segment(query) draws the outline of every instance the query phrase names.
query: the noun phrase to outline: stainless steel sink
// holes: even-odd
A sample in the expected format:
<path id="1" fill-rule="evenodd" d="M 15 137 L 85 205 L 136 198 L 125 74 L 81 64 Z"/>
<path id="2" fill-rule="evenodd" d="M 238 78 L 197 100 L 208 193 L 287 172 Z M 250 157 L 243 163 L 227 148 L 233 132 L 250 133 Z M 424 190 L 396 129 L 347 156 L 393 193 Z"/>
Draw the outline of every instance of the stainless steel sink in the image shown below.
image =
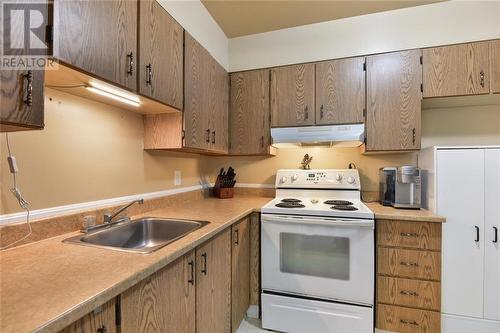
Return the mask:
<path id="1" fill-rule="evenodd" d="M 168 244 L 185 236 L 195 230 L 198 229 L 209 223 L 205 221 L 198 221 L 175 219 L 155 218 L 147 217 L 120 224 L 91 233 L 76 236 L 63 240 L 63 242 L 123 251 L 142 253 L 150 253 Z"/>

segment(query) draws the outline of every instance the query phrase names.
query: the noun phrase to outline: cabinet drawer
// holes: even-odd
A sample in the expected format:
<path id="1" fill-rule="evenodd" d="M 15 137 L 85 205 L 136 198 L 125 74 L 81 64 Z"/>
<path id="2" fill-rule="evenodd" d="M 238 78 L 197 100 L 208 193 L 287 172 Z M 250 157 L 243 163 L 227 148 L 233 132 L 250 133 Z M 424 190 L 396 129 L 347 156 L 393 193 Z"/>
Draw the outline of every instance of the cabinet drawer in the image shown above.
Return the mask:
<path id="1" fill-rule="evenodd" d="M 441 295 L 439 282 L 435 282 L 409 279 L 378 276 L 377 279 L 377 302 L 384 303 L 435 310 L 439 311 Z"/>
<path id="2" fill-rule="evenodd" d="M 396 332 L 407 333 L 440 333 L 440 312 L 413 309 L 395 306 L 378 304 L 376 309 L 377 315 L 376 328 Z"/>
<path id="3" fill-rule="evenodd" d="M 399 249 L 379 247 L 377 251 L 377 270 L 378 274 L 385 275 L 423 279 L 439 281 L 441 276 L 441 253 L 419 250 L 413 250 Z"/>
<path id="4" fill-rule="evenodd" d="M 383 220 L 377 220 L 377 239 L 378 245 L 415 248 L 441 251 L 441 223 L 412 222 Z"/>

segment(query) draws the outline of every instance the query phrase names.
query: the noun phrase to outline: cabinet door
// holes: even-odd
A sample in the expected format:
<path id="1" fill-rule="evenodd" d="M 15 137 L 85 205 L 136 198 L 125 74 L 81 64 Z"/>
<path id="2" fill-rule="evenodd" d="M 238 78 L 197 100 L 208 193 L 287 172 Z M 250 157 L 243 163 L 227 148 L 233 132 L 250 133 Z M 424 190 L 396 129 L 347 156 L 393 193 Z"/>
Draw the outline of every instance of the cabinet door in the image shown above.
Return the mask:
<path id="1" fill-rule="evenodd" d="M 249 296 L 250 298 L 250 217 L 246 217 L 232 227 L 232 232 L 233 236 L 232 243 L 232 300 L 232 333 L 236 332 L 245 315 L 250 303 Z"/>
<path id="2" fill-rule="evenodd" d="M 121 295 L 121 333 L 147 332 L 164 332 L 195 333 L 195 303 L 194 250 L 152 275 L 131 288 Z"/>
<path id="3" fill-rule="evenodd" d="M 500 203 L 500 149 L 486 149 L 485 154 L 485 219 L 484 240 L 485 244 L 484 275 L 484 317 L 493 320 L 500 320 Z"/>
<path id="4" fill-rule="evenodd" d="M 485 94 L 490 93 L 489 60 L 489 42 L 479 42 L 423 49 L 423 97 L 436 97 Z"/>
<path id="5" fill-rule="evenodd" d="M 10 131 L 24 130 L 32 128 L 44 128 L 44 70 L 31 70 L 27 71 L 9 70 L 0 70 L 0 128 L 1 132 Z"/>
<path id="6" fill-rule="evenodd" d="M 420 149 L 421 132 L 421 94 L 420 87 L 422 80 L 422 74 L 420 62 L 421 50 L 411 50 L 367 57 L 367 90 L 366 147 L 367 151 L 390 151 Z"/>
<path id="7" fill-rule="evenodd" d="M 492 72 L 492 76 L 491 85 L 492 83 L 491 91 L 494 93 L 500 93 L 500 40 L 496 40 L 491 42 L 491 50 L 492 48 L 491 54 Z"/>
<path id="8" fill-rule="evenodd" d="M 437 215 L 446 216 L 447 221 L 443 224 L 442 239 L 442 312 L 447 314 L 460 315 L 479 318 L 483 318 L 483 299 L 484 241 L 484 212 L 485 197 L 484 186 L 484 151 L 477 149 L 469 150 L 450 150 L 438 151 L 436 176 L 437 182 Z M 457 183 L 463 190 L 457 191 Z"/>
<path id="9" fill-rule="evenodd" d="M 208 120 L 209 114 L 208 102 L 210 85 L 209 79 L 210 77 L 209 73 L 212 63 L 211 58 L 207 51 L 190 35 L 186 31 L 185 36 L 185 60 L 184 64 L 185 68 L 185 80 L 184 129 L 185 133 L 184 146 L 197 149 L 208 149 L 210 141 L 210 132 Z"/>
<path id="10" fill-rule="evenodd" d="M 359 57 L 321 62 L 316 64 L 316 125 L 364 123 L 365 93 L 365 73 L 364 68 L 365 57 Z"/>
<path id="11" fill-rule="evenodd" d="M 230 105 L 230 153 L 243 155 L 262 154 L 266 153 L 267 149 L 270 144 L 270 136 L 269 121 L 270 117 L 269 100 L 269 70 L 265 69 L 236 73 L 231 74 Z"/>
<path id="12" fill-rule="evenodd" d="M 140 51 L 139 60 L 139 92 L 142 94 L 172 106 L 178 109 L 182 109 L 183 97 L 183 29 L 167 12 L 157 1 L 153 0 L 140 1 L 139 36 L 138 42 Z"/>
<path id="13" fill-rule="evenodd" d="M 55 57 L 70 65 L 122 86 L 127 87 L 132 90 L 136 90 L 136 69 L 134 65 L 130 66 L 137 57 L 137 1 L 121 0 L 93 1 L 74 0 L 70 1 L 62 0 L 55 0 L 54 5 L 54 36 L 53 51 Z"/>
<path id="14" fill-rule="evenodd" d="M 229 333 L 231 329 L 231 230 L 228 229 L 196 249 L 196 333 Z"/>
<path id="15" fill-rule="evenodd" d="M 102 332 L 113 333 L 117 332 L 116 321 L 115 304 L 116 302 L 114 298 L 113 300 L 99 307 L 89 314 L 78 320 L 59 332 L 60 333 L 91 333 Z"/>
<path id="16" fill-rule="evenodd" d="M 315 102 L 314 98 L 315 92 L 315 64 L 299 64 L 301 65 L 288 66 L 277 68 L 271 70 L 271 105 L 272 127 L 286 127 L 295 126 L 314 125 L 315 121 L 314 108 L 315 110 Z"/>
<path id="17" fill-rule="evenodd" d="M 209 81 L 210 85 L 208 100 L 209 110 L 209 116 L 210 140 L 209 149 L 216 152 L 223 153 L 228 153 L 229 137 L 228 131 L 229 103 L 229 87 L 228 74 L 224 68 L 214 59 L 211 57 L 210 77 Z"/>

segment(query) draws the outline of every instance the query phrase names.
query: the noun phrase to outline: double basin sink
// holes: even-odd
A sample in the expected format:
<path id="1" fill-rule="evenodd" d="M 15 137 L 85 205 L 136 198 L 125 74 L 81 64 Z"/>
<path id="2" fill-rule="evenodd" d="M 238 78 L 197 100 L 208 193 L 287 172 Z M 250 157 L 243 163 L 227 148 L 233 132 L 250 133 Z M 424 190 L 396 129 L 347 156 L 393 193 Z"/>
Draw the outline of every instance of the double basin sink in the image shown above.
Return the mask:
<path id="1" fill-rule="evenodd" d="M 143 253 L 149 253 L 157 250 L 171 243 L 208 224 L 206 221 L 199 221 L 175 219 L 155 218 L 148 217 L 121 223 L 108 227 L 104 226 L 98 231 L 72 237 L 64 240 L 63 242 L 130 252 Z"/>

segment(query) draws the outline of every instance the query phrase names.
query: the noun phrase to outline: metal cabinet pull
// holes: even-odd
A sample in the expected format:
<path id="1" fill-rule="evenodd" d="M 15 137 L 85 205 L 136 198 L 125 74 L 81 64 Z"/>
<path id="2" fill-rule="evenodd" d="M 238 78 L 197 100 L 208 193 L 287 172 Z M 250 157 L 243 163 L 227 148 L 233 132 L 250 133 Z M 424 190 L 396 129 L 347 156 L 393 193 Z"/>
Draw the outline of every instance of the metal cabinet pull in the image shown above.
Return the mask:
<path id="1" fill-rule="evenodd" d="M 324 115 L 324 108 L 323 103 L 320 107 L 320 119 L 323 119 Z"/>
<path id="2" fill-rule="evenodd" d="M 132 74 L 133 76 L 134 63 L 134 59 L 133 52 L 131 52 L 127 54 L 128 62 L 128 67 L 127 74 L 131 76 Z"/>
<path id="3" fill-rule="evenodd" d="M 475 242 L 479 242 L 480 240 L 480 230 L 478 226 L 474 226 L 476 231 L 476 235 Z"/>
<path id="4" fill-rule="evenodd" d="M 260 144 L 261 148 L 264 148 L 264 136 L 261 136 L 260 140 Z"/>
<path id="5" fill-rule="evenodd" d="M 403 237 L 418 237 L 418 234 L 416 233 L 403 233 L 403 232 L 399 234 Z"/>
<path id="6" fill-rule="evenodd" d="M 238 245 L 239 243 L 239 231 L 237 228 L 234 233 L 235 233 L 235 245 Z"/>
<path id="7" fill-rule="evenodd" d="M 204 253 L 200 256 L 202 257 L 204 261 L 203 268 L 201 271 L 204 275 L 207 275 L 207 253 Z"/>
<path id="8" fill-rule="evenodd" d="M 414 291 L 411 291 L 404 290 L 400 291 L 400 293 L 401 295 L 412 296 L 418 297 L 418 293 Z"/>
<path id="9" fill-rule="evenodd" d="M 152 85 L 152 76 L 153 78 L 152 66 L 153 65 L 149 64 L 147 65 L 146 66 L 147 73 L 146 78 L 146 84 L 151 85 Z"/>
<path id="10" fill-rule="evenodd" d="M 108 332 L 106 327 L 107 326 L 103 325 L 102 326 L 98 328 L 96 332 L 99 333 L 106 333 Z"/>
<path id="11" fill-rule="evenodd" d="M 24 77 L 25 78 L 27 83 L 26 86 L 26 98 L 24 101 L 25 104 L 30 107 L 33 105 L 33 72 L 32 70 L 28 70 Z"/>
<path id="12" fill-rule="evenodd" d="M 498 243 L 498 228 L 494 226 L 493 225 L 494 235 L 493 243 Z"/>
<path id="13" fill-rule="evenodd" d="M 420 325 L 414 320 L 411 321 L 402 319 L 401 318 L 400 323 L 407 325 L 411 325 L 418 326 Z"/>
<path id="14" fill-rule="evenodd" d="M 194 261 L 192 260 L 188 262 L 188 264 L 190 267 L 190 278 L 188 279 L 188 283 L 192 285 L 194 285 Z"/>
<path id="15" fill-rule="evenodd" d="M 400 265 L 410 267 L 418 267 L 418 263 L 412 262 L 402 262 L 404 261 L 400 262 Z"/>
<path id="16" fill-rule="evenodd" d="M 212 144 L 215 144 L 216 142 L 216 138 L 215 140 L 216 136 L 216 132 L 214 131 L 212 131 Z"/>
<path id="17" fill-rule="evenodd" d="M 305 106 L 304 113 L 304 119 L 307 120 L 308 118 L 308 114 L 309 114 L 308 110 L 308 106 Z"/>
<path id="18" fill-rule="evenodd" d="M 480 83 L 481 87 L 483 87 L 484 89 L 485 85 L 485 75 L 484 70 L 481 70 L 480 73 Z"/>
<path id="19" fill-rule="evenodd" d="M 206 132 L 206 143 L 210 143 L 210 129 L 207 129 Z"/>
<path id="20" fill-rule="evenodd" d="M 416 130 L 414 127 L 412 130 L 412 144 L 415 145 L 416 139 Z"/>

